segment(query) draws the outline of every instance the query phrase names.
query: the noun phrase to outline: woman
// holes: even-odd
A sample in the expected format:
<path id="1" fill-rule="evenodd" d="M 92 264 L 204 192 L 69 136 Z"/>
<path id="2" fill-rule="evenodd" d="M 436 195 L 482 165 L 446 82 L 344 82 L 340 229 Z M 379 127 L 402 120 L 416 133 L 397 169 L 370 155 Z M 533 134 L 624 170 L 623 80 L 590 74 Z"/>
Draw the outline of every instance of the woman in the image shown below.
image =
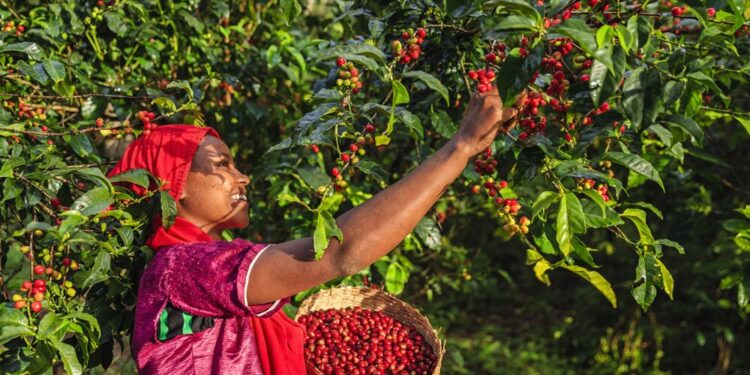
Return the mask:
<path id="1" fill-rule="evenodd" d="M 304 329 L 279 310 L 291 295 L 342 276 L 351 275 L 373 263 L 400 243 L 464 169 L 470 158 L 490 146 L 500 128 L 515 118 L 516 108 L 503 108 L 498 92 L 495 87 L 491 92 L 474 95 L 457 134 L 440 149 L 412 172 L 368 201 L 336 218 L 345 242 L 331 241 L 322 258 L 315 262 L 312 237 L 269 245 L 251 243 L 245 240 L 223 241 L 220 233 L 225 229 L 246 227 L 249 221 L 246 187 L 250 179 L 236 169 L 228 148 L 213 129 L 179 125 L 162 126 L 132 142 L 110 176 L 143 167 L 162 180 L 177 204 L 177 219 L 171 228 L 158 227 L 147 244 L 158 251 L 141 277 L 132 344 L 132 349 L 139 371 L 144 374 L 305 374 L 303 354 Z"/>

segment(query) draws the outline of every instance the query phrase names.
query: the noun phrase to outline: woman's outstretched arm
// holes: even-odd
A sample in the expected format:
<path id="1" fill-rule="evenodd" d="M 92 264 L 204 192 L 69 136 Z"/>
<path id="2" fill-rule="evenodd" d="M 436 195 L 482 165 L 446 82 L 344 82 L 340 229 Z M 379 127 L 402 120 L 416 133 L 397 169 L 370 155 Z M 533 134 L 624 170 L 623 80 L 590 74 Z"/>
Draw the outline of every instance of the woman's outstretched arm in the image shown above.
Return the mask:
<path id="1" fill-rule="evenodd" d="M 341 215 L 336 221 L 343 233 L 343 244 L 332 238 L 323 258 L 315 262 L 313 241 L 310 237 L 274 245 L 260 255 L 252 269 L 247 289 L 248 304 L 265 303 L 297 293 L 338 277 L 353 274 L 373 263 L 397 246 L 415 227 L 448 187 L 462 172 L 470 158 L 490 146 L 501 125 L 514 118 L 516 114 L 515 108 L 503 108 L 502 101 L 496 89 L 473 97 L 457 133 L 446 144 L 410 173 L 366 202 Z"/>

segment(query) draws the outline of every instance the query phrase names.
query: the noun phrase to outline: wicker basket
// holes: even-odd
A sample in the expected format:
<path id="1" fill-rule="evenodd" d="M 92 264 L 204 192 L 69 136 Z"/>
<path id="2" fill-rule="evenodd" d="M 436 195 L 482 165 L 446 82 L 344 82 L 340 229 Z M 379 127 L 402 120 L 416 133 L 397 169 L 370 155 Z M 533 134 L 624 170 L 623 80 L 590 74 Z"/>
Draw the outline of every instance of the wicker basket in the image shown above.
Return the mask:
<path id="1" fill-rule="evenodd" d="M 359 306 L 365 309 L 381 312 L 399 321 L 403 324 L 413 327 L 422 335 L 435 354 L 437 358 L 433 375 L 440 374 L 442 359 L 445 353 L 444 345 L 439 339 L 436 332 L 429 323 L 428 319 L 411 306 L 388 293 L 375 289 L 360 287 L 339 287 L 321 291 L 309 297 L 303 301 L 297 312 L 295 320 L 314 311 L 332 309 L 341 309 Z M 308 362 L 308 374 L 323 374 Z"/>

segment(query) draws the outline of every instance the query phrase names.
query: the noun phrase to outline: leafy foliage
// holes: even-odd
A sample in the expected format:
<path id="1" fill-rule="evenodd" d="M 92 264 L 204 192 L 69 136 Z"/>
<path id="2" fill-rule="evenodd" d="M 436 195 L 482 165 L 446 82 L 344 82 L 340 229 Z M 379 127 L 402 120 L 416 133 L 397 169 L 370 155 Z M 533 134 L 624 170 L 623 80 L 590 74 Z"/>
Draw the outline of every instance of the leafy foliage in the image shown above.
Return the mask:
<path id="1" fill-rule="evenodd" d="M 748 350 L 743 322 L 750 310 L 750 207 L 747 193 L 750 120 L 746 88 L 748 72 L 747 12 L 737 1 L 726 2 L 711 15 L 708 8 L 691 2 L 678 17 L 662 4 L 504 0 L 481 2 L 334 3 L 307 8 L 298 2 L 121 2 L 3 2 L 0 42 L 0 170 L 0 228 L 3 304 L 0 308 L 0 367 L 7 373 L 43 373 L 55 365 L 74 375 L 113 361 L 113 349 L 132 329 L 138 277 L 152 255 L 144 242 L 156 212 L 168 226 L 175 217 L 175 203 L 144 170 L 108 179 L 104 175 L 129 140 L 142 132 L 138 111 L 157 112 L 155 121 L 215 126 L 254 179 L 251 201 L 254 223 L 240 235 L 256 241 L 280 241 L 312 235 L 318 257 L 332 238 L 347 240 L 336 226 L 335 215 L 360 204 L 407 173 L 455 133 L 474 87 L 472 72 L 491 70 L 507 106 L 525 89 L 520 124 L 504 133 L 461 177 L 397 249 L 361 273 L 334 283 L 380 285 L 415 302 L 451 335 L 459 335 L 476 316 L 490 316 L 475 341 L 456 336 L 447 370 L 458 373 L 492 372 L 495 350 L 524 352 L 509 368 L 534 359 L 527 352 L 535 345 L 500 344 L 494 336 L 505 329 L 491 317 L 519 318 L 519 313 L 549 319 L 559 309 L 572 317 L 556 324 L 552 338 L 574 355 L 568 365 L 607 373 L 707 369 L 718 361 L 700 354 L 681 364 L 684 353 L 703 353 L 702 345 L 716 345 L 717 358 L 732 347 Z M 50 268 L 40 314 L 32 311 L 33 292 L 20 292 L 23 282 L 34 278 L 34 265 Z M 646 337 L 618 336 L 621 323 L 580 323 L 590 314 L 608 322 L 627 320 Z M 541 372 L 556 373 L 567 354 L 561 349 L 538 364 Z M 636 346 L 652 339 L 655 353 L 617 351 L 623 339 Z M 512 312 L 493 310 L 497 299 L 529 306 Z M 687 341 L 683 328 L 665 326 L 670 319 L 698 326 Z M 526 330 L 548 347 L 547 332 L 535 326 Z M 150 188 L 143 196 L 122 187 L 122 181 Z M 16 310 L 12 296 L 19 293 L 30 303 Z M 712 318 L 695 320 L 691 307 Z M 469 359 L 479 341 L 487 349 Z M 750 364 L 735 355 L 736 369 Z M 566 332 L 576 332 L 588 340 L 576 341 Z M 655 303 L 661 294 L 674 302 Z M 533 279 L 552 287 L 540 289 Z M 297 302 L 313 291 L 297 294 Z"/>

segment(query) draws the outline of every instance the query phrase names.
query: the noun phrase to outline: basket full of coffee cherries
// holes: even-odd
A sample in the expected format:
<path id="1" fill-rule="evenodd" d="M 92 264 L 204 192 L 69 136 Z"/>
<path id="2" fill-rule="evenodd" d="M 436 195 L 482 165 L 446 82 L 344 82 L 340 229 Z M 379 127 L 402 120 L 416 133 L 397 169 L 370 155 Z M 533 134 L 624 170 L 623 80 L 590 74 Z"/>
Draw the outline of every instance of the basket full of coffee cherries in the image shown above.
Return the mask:
<path id="1" fill-rule="evenodd" d="M 362 375 L 369 374 L 426 375 L 439 374 L 442 358 L 445 352 L 443 345 L 427 319 L 411 306 L 388 293 L 377 289 L 358 287 L 339 287 L 322 291 L 307 298 L 301 305 L 295 319 L 306 327 L 305 356 L 309 374 L 331 374 Z"/>

